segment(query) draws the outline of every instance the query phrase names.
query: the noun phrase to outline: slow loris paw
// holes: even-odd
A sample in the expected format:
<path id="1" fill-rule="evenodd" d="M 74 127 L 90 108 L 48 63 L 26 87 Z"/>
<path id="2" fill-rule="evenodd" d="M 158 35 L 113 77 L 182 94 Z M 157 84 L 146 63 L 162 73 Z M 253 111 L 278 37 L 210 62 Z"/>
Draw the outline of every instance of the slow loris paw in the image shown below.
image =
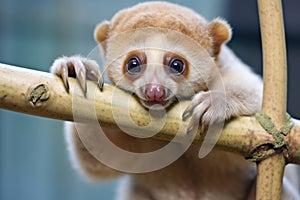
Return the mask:
<path id="1" fill-rule="evenodd" d="M 89 80 L 96 81 L 101 91 L 102 91 L 104 82 L 101 72 L 100 72 L 98 64 L 93 60 L 78 56 L 73 56 L 71 57 L 63 57 L 56 59 L 50 69 L 50 72 L 54 74 L 59 75 L 62 79 L 67 91 L 69 91 L 69 86 L 68 77 L 75 77 L 78 79 L 80 86 L 84 92 L 85 94 L 87 89 L 86 86 L 86 80 Z"/>
<path id="2" fill-rule="evenodd" d="M 191 120 L 188 127 L 188 132 L 192 131 L 192 130 L 197 127 L 200 121 L 202 128 L 211 124 L 223 122 L 230 117 L 228 103 L 226 100 L 226 96 L 224 92 L 212 91 L 208 91 L 204 92 L 201 92 L 195 95 L 192 100 L 191 104 L 187 107 L 182 116 L 182 119 L 185 120 L 191 116 Z"/>

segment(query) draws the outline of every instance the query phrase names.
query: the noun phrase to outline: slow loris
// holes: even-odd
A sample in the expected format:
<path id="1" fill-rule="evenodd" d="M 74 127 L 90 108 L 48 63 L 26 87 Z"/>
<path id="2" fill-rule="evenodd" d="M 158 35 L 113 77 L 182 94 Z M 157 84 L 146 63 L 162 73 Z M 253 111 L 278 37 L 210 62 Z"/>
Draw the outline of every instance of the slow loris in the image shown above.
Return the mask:
<path id="1" fill-rule="evenodd" d="M 262 82 L 259 76 L 253 73 L 248 66 L 241 62 L 225 44 L 231 37 L 231 29 L 227 22 L 219 18 L 209 22 L 192 10 L 178 5 L 164 2 L 146 2 L 120 11 L 109 21 L 104 21 L 97 26 L 94 33 L 95 39 L 101 44 L 107 75 L 113 85 L 137 96 L 143 106 L 148 109 L 156 109 L 155 104 L 167 109 L 173 104 L 182 99 L 192 99 L 191 103 L 182 115 L 184 121 L 190 117 L 189 131 L 199 124 L 206 124 L 218 123 L 236 116 L 245 115 L 251 115 L 260 110 L 262 98 Z M 188 200 L 203 199 L 220 199 L 225 200 L 242 199 L 254 199 L 254 190 L 256 171 L 255 166 L 237 155 L 215 149 L 206 157 L 202 159 L 197 158 L 198 145 L 191 145 L 187 151 L 177 160 L 165 168 L 146 173 L 128 174 L 126 181 L 120 188 L 119 199 L 141 200 L 168 199 L 184 199 Z M 66 136 L 74 164 L 80 172 L 94 179 L 101 179 L 120 176 L 125 173 L 106 166 L 92 156 L 80 139 L 73 123 L 67 123 Z M 86 91 L 86 79 L 98 82 L 101 90 L 103 86 L 103 80 L 96 61 L 77 56 L 58 58 L 51 68 L 51 72 L 62 77 L 64 83 L 68 90 L 68 76 L 76 76 L 83 90 Z M 130 151 L 141 152 L 148 146 L 159 147 L 166 143 L 153 139 L 140 139 L 132 137 L 121 131 L 103 128 L 106 135 L 115 143 Z M 288 199 L 296 198 L 296 193 L 290 188 L 285 188 L 283 198 Z M 96 131 L 87 125 L 81 125 L 81 129 L 91 133 Z"/>

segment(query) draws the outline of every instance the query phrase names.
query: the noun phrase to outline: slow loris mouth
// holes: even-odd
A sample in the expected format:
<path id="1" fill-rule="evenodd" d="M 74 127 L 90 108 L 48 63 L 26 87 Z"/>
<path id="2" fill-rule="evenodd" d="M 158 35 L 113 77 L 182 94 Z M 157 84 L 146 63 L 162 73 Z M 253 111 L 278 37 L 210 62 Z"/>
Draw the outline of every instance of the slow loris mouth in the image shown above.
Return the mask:
<path id="1" fill-rule="evenodd" d="M 167 107 L 169 105 L 169 101 L 168 100 L 164 101 L 151 101 L 141 100 L 142 104 L 147 108 L 156 109 L 162 108 L 160 109 Z"/>

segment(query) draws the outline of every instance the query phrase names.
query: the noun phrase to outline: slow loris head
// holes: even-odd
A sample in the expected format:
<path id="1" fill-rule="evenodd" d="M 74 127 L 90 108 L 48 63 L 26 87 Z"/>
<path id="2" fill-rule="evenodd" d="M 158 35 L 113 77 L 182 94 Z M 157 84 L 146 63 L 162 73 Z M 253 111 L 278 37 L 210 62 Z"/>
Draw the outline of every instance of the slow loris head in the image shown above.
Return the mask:
<path id="1" fill-rule="evenodd" d="M 147 2 L 122 10 L 115 15 L 110 22 L 105 21 L 98 25 L 94 34 L 97 41 L 103 46 L 107 73 L 113 84 L 122 89 L 136 94 L 144 106 L 148 108 L 154 105 L 158 104 L 164 107 L 168 106 L 177 98 L 188 98 L 193 96 L 196 92 L 207 90 L 207 86 L 214 76 L 216 72 L 216 67 L 215 63 L 220 52 L 221 45 L 230 39 L 231 35 L 231 31 L 229 25 L 224 21 L 220 19 L 216 19 L 209 23 L 206 20 L 190 9 L 169 3 L 161 2 Z"/>

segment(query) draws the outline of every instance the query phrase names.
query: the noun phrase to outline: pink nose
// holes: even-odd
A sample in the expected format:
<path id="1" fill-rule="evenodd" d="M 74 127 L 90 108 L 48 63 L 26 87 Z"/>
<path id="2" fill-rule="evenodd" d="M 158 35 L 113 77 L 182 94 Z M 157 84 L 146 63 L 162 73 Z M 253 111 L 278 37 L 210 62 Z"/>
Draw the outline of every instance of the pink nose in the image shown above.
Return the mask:
<path id="1" fill-rule="evenodd" d="M 162 85 L 158 84 L 147 84 L 146 87 L 145 92 L 145 96 L 148 101 L 163 101 L 164 97 L 165 97 L 165 93 L 164 88 Z"/>

